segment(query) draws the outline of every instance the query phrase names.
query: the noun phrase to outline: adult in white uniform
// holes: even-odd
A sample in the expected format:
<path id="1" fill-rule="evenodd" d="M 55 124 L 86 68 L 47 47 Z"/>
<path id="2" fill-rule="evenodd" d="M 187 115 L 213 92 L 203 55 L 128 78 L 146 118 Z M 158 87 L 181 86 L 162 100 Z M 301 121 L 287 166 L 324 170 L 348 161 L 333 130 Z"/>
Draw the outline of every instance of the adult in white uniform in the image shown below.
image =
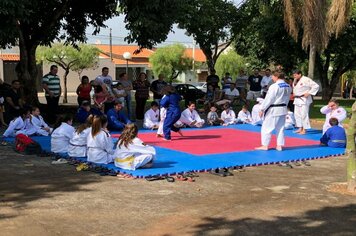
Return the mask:
<path id="1" fill-rule="evenodd" d="M 3 135 L 5 137 L 14 137 L 18 134 L 23 132 L 25 125 L 25 119 L 29 116 L 29 112 L 25 110 L 22 110 L 19 112 L 20 114 L 21 115 L 11 121 L 8 127 L 5 131 Z"/>
<path id="2" fill-rule="evenodd" d="M 331 99 L 328 104 L 328 105 L 322 107 L 320 110 L 321 113 L 326 115 L 325 124 L 324 122 L 323 129 L 323 135 L 331 126 L 329 122 L 330 118 L 334 118 L 338 119 L 339 125 L 340 127 L 344 127 L 342 125 L 342 121 L 346 119 L 347 115 L 347 111 L 343 108 L 339 106 L 339 102 L 335 99 Z"/>
<path id="3" fill-rule="evenodd" d="M 91 132 L 91 127 L 93 122 L 94 116 L 90 114 L 85 123 L 79 126 L 74 133 L 73 137 L 70 140 L 70 141 L 68 149 L 68 155 L 71 157 L 86 157 L 87 153 L 87 139 L 89 135 Z"/>
<path id="4" fill-rule="evenodd" d="M 159 106 L 157 102 L 155 101 L 154 100 L 151 104 L 151 108 L 145 112 L 144 119 L 143 127 L 146 129 L 158 129 L 159 123 Z"/>
<path id="5" fill-rule="evenodd" d="M 272 78 L 275 83 L 270 86 L 262 105 L 260 113 L 261 118 L 264 113 L 264 119 L 261 130 L 261 141 L 262 145 L 255 150 L 268 150 L 273 130 L 277 131 L 276 132 L 277 138 L 277 146 L 275 150 L 282 151 L 282 147 L 285 142 L 284 137 L 284 133 L 285 117 L 287 113 L 287 104 L 288 104 L 291 91 L 290 87 L 284 80 L 285 77 L 283 73 L 279 72 L 273 72 Z"/>
<path id="6" fill-rule="evenodd" d="M 296 127 L 300 128 L 295 132 L 301 134 L 305 134 L 307 129 L 311 129 L 309 118 L 309 107 L 312 102 L 312 95 L 316 95 L 319 89 L 319 85 L 311 79 L 305 76 L 303 76 L 301 70 L 297 70 L 293 72 L 294 81 L 293 84 L 294 103 L 295 107 L 294 112 L 296 123 Z"/>
<path id="7" fill-rule="evenodd" d="M 61 120 L 60 126 L 59 126 L 53 130 L 51 137 L 51 151 L 55 153 L 64 153 L 68 152 L 69 142 L 72 137 L 73 137 L 75 130 L 75 129 L 72 125 L 72 117 L 69 115 L 65 115 L 61 118 L 60 122 Z"/>
<path id="8" fill-rule="evenodd" d="M 201 118 L 196 110 L 196 108 L 195 103 L 189 101 L 188 108 L 183 111 L 179 120 L 181 122 L 185 125 L 189 126 L 190 127 L 195 127 L 200 128 L 204 126 L 205 121 L 202 119 Z"/>
<path id="9" fill-rule="evenodd" d="M 288 110 L 288 112 L 286 116 L 285 128 L 286 130 L 289 129 L 294 129 L 295 124 L 295 120 L 294 113 L 292 111 Z"/>
<path id="10" fill-rule="evenodd" d="M 39 108 L 35 107 L 33 107 L 32 110 L 30 117 L 25 120 L 25 127 L 23 131 L 20 132 L 22 133 L 29 136 L 33 135 L 44 136 L 48 136 L 53 130 L 53 129 L 49 127 L 47 123 L 45 122 L 43 118 L 40 114 L 40 112 Z"/>
<path id="11" fill-rule="evenodd" d="M 259 111 L 260 113 L 262 102 L 265 100 L 262 98 L 257 98 L 257 103 L 253 106 L 251 114 L 252 122 L 251 124 L 256 125 L 262 125 L 263 120 L 262 119 L 259 114 Z"/>
<path id="12" fill-rule="evenodd" d="M 223 122 L 223 126 L 227 126 L 229 125 L 236 124 L 237 121 L 235 112 L 231 109 L 229 104 L 227 102 L 224 106 L 224 110 L 221 114 L 221 119 L 224 123 Z"/>
<path id="13" fill-rule="evenodd" d="M 116 148 L 114 155 L 114 160 L 115 166 L 123 169 L 134 170 L 141 167 L 151 167 L 156 154 L 154 147 L 145 144 L 142 140 L 137 137 L 138 129 L 135 124 L 128 124 L 125 128 L 121 135 Z"/>
<path id="14" fill-rule="evenodd" d="M 113 147 L 113 141 L 109 133 L 106 128 L 108 123 L 107 117 L 103 115 L 95 117 L 93 123 L 91 132 L 88 136 L 87 141 L 87 148 L 88 146 L 87 155 L 87 160 L 90 162 L 106 164 L 113 162 L 113 156 L 114 152 Z"/>
<path id="15" fill-rule="evenodd" d="M 238 114 L 238 119 L 237 117 L 238 122 L 242 123 L 246 123 L 250 124 L 252 121 L 251 113 L 248 111 L 247 106 L 244 105 L 242 108 L 242 109 Z"/>

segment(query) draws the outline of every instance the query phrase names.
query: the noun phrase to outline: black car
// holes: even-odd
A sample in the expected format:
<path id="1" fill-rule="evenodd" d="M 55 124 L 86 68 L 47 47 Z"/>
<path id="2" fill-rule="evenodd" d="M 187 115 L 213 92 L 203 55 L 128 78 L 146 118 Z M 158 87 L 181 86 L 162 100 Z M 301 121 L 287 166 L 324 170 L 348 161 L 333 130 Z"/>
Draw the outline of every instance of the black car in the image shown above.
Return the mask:
<path id="1" fill-rule="evenodd" d="M 172 84 L 175 88 L 178 94 L 179 94 L 184 98 L 185 102 L 186 106 L 190 100 L 196 102 L 197 99 L 203 98 L 205 97 L 205 93 L 193 85 L 189 84 Z"/>

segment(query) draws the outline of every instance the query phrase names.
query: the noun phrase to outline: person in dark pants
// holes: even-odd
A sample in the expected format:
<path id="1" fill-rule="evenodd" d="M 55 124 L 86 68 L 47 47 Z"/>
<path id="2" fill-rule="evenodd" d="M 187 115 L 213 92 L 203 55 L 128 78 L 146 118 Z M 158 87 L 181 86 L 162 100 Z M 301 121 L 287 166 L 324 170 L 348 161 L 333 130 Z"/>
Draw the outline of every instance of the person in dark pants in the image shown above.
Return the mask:
<path id="1" fill-rule="evenodd" d="M 144 118 L 144 114 L 145 106 L 146 102 L 149 97 L 150 84 L 148 80 L 147 81 L 147 76 L 145 73 L 141 72 L 139 75 L 138 79 L 133 83 L 133 87 L 135 91 L 136 90 L 135 96 L 136 104 L 136 119 L 141 120 L 145 119 Z"/>
<path id="2" fill-rule="evenodd" d="M 55 64 L 50 67 L 50 72 L 43 77 L 42 82 L 42 86 L 45 91 L 45 96 L 47 103 L 47 118 L 49 123 L 51 124 L 55 123 L 56 119 L 56 115 L 58 114 L 58 106 L 61 93 L 61 90 L 60 79 L 57 74 L 58 72 L 58 68 Z"/>
<path id="3" fill-rule="evenodd" d="M 5 93 L 5 113 L 6 121 L 9 122 L 16 117 L 18 117 L 20 109 L 23 108 L 24 102 L 21 98 L 21 94 L 20 89 L 21 85 L 19 80 L 13 80 L 11 84 L 11 89 L 7 90 Z"/>

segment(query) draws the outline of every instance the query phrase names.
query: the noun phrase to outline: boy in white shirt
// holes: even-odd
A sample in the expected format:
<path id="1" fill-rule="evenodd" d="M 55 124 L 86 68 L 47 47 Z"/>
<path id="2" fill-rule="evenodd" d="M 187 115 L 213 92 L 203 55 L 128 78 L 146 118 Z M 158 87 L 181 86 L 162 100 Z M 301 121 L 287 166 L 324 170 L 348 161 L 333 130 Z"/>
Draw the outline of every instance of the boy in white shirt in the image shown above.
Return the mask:
<path id="1" fill-rule="evenodd" d="M 237 121 L 235 112 L 230 108 L 230 104 L 229 103 L 225 103 L 227 104 L 224 104 L 224 110 L 221 114 L 221 119 L 224 123 L 223 122 L 223 126 L 227 126 L 229 125 L 236 124 Z"/>
<path id="2" fill-rule="evenodd" d="M 238 114 L 238 122 L 242 123 L 246 123 L 250 124 L 252 121 L 251 114 L 248 110 L 246 105 L 245 104 L 242 108 L 242 109 Z"/>
<path id="3" fill-rule="evenodd" d="M 203 126 L 205 122 L 203 119 L 201 119 L 198 113 L 195 109 L 196 108 L 195 103 L 189 101 L 188 108 L 184 110 L 181 114 L 180 121 L 184 124 L 190 127 L 194 127 L 199 128 L 203 127 Z"/>
<path id="4" fill-rule="evenodd" d="M 144 122 L 143 127 L 146 129 L 158 129 L 159 125 L 159 116 L 160 114 L 158 102 L 154 101 L 151 104 L 151 109 L 147 110 L 144 116 Z"/>
<path id="5" fill-rule="evenodd" d="M 265 100 L 262 98 L 257 98 L 257 103 L 253 106 L 251 114 L 252 122 L 253 125 L 262 125 L 263 120 L 262 119 L 259 115 L 259 112 L 261 109 L 262 102 Z"/>
<path id="6" fill-rule="evenodd" d="M 291 110 L 290 112 L 290 108 L 286 108 L 288 109 L 288 112 L 286 116 L 285 127 L 286 131 L 288 129 L 294 129 L 295 123 L 294 113 Z"/>

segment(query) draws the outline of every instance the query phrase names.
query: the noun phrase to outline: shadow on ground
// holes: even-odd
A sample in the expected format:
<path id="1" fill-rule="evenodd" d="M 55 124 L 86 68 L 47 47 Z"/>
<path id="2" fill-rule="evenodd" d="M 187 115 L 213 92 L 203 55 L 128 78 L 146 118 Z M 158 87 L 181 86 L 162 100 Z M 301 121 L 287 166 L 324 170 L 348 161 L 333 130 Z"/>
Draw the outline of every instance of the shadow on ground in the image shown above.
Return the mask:
<path id="1" fill-rule="evenodd" d="M 225 218 L 214 218 L 208 217 L 203 219 L 205 223 L 197 225 L 191 235 L 229 235 L 233 236 L 238 235 L 311 235 L 356 235 L 356 206 L 354 203 L 349 205 L 334 207 L 327 207 L 317 210 L 306 211 L 304 214 L 296 217 L 287 217 L 283 216 L 277 217 L 272 220 L 266 220 L 249 218 L 245 218 L 238 220 L 229 220 Z"/>

